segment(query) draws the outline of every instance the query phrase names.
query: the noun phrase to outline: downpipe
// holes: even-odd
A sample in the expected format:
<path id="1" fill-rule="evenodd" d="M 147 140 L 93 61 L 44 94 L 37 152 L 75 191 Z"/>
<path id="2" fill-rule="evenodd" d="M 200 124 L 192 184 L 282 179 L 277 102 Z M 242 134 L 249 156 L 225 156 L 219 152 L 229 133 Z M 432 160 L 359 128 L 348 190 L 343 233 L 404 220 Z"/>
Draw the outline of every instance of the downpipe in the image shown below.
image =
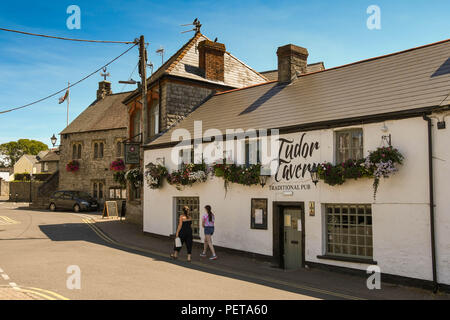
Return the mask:
<path id="1" fill-rule="evenodd" d="M 435 227 L 435 213 L 434 209 L 435 205 L 434 200 L 434 192 L 433 163 L 432 150 L 433 152 L 432 127 L 432 119 L 425 114 L 424 113 L 423 118 L 427 122 L 428 142 L 428 151 L 429 173 L 429 190 L 430 208 L 429 210 L 430 214 L 431 244 L 432 262 L 433 284 L 433 293 L 437 293 L 439 289 L 439 285 L 437 279 L 436 253 Z"/>

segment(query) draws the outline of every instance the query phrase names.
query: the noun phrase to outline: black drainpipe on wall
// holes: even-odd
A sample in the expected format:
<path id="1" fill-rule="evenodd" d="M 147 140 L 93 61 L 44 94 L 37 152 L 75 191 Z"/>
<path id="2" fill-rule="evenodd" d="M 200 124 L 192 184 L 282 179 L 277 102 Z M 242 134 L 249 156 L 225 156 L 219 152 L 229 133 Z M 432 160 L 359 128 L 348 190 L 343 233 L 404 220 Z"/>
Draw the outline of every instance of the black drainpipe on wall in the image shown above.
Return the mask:
<path id="1" fill-rule="evenodd" d="M 429 173 L 429 187 L 430 209 L 430 218 L 431 240 L 432 259 L 433 283 L 433 292 L 436 293 L 439 289 L 439 285 L 437 279 L 436 254 L 435 235 L 435 231 L 434 202 L 434 183 L 433 174 L 432 139 L 432 119 L 425 114 L 424 113 L 423 118 L 427 122 L 428 126 L 428 151 Z"/>

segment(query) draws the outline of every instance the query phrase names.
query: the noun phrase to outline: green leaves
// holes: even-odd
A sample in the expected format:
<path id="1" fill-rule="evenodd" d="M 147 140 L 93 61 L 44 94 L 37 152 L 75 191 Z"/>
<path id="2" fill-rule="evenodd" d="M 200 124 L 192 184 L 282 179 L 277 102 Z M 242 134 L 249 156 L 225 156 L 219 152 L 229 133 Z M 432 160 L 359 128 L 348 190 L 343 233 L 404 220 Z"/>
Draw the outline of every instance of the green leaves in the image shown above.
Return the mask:
<path id="1" fill-rule="evenodd" d="M 320 179 L 332 186 L 341 185 L 348 179 L 357 179 L 365 177 L 374 179 L 373 187 L 374 191 L 374 199 L 375 199 L 381 177 L 388 177 L 397 171 L 395 164 L 403 164 L 404 157 L 398 150 L 390 146 L 388 147 L 382 147 L 370 152 L 368 156 L 364 159 L 354 160 L 348 160 L 342 163 L 334 165 L 330 163 L 323 163 L 318 166 L 318 174 Z"/>
<path id="2" fill-rule="evenodd" d="M 35 140 L 24 139 L 20 139 L 17 141 L 13 141 L 6 143 L 0 145 L 0 154 L 6 158 L 6 164 L 13 166 L 19 160 L 21 156 L 25 154 L 36 155 L 41 151 L 48 150 L 48 146 L 42 142 Z"/>

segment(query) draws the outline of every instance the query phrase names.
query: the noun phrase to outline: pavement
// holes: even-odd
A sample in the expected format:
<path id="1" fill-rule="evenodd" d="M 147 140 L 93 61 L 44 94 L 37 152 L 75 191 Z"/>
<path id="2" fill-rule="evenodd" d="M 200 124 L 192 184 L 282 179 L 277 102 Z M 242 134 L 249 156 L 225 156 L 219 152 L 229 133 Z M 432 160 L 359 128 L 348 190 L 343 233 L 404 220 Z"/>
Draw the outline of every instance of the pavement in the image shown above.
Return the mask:
<path id="1" fill-rule="evenodd" d="M 301 290 L 318 298 L 329 299 L 373 299 L 382 300 L 386 299 L 441 300 L 450 299 L 450 295 L 443 293 L 433 294 L 429 291 L 423 289 L 382 282 L 381 290 L 369 290 L 366 285 L 367 278 L 358 276 L 312 268 L 307 268 L 296 270 L 286 270 L 275 267 L 271 263 L 246 254 L 232 253 L 228 250 L 215 249 L 219 259 L 213 261 L 199 256 L 204 244 L 198 241 L 194 246 L 192 258 L 192 263 L 178 262 L 183 265 L 194 266 L 210 272 L 262 283 L 269 286 L 280 287 L 286 290 Z M 96 214 L 88 214 L 91 220 L 110 240 L 122 244 L 125 248 L 137 250 L 161 257 L 168 257 L 173 248 L 173 240 L 147 234 L 142 231 L 142 227 L 114 218 L 104 218 Z M 185 259 L 185 248 L 180 253 L 180 259 Z"/>
<path id="2" fill-rule="evenodd" d="M 69 212 L 53 213 L 43 210 L 29 210 L 26 206 L 0 202 L 0 219 L 0 242 L 2 246 L 0 253 L 0 266 L 22 290 L 28 290 L 30 295 L 40 293 L 31 298 L 57 299 L 229 299 L 233 300 L 286 299 L 304 300 L 319 299 L 384 299 L 445 300 L 450 299 L 449 295 L 440 293 L 435 295 L 426 290 L 382 283 L 381 290 L 369 290 L 366 286 L 366 278 L 316 269 L 305 269 L 290 271 L 274 268 L 271 264 L 250 255 L 237 254 L 226 250 L 217 249 L 218 259 L 213 261 L 199 257 L 201 243 L 194 246 L 192 263 L 185 262 L 185 249 L 178 260 L 171 260 L 169 256 L 173 245 L 172 240 L 148 235 L 138 226 L 112 218 L 102 219 L 101 215 L 94 213 L 73 214 Z M 70 265 L 80 266 L 83 281 L 82 290 L 71 290 L 66 287 L 67 275 L 66 269 Z M 17 292 L 4 293 L 0 292 L 0 299 Z"/>

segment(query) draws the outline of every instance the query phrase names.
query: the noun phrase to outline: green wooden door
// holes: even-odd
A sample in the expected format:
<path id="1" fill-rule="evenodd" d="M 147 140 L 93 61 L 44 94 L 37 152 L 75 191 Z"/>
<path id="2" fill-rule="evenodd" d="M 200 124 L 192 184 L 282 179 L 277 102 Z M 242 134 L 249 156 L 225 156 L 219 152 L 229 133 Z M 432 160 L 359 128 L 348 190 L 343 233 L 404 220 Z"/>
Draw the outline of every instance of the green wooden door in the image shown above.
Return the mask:
<path id="1" fill-rule="evenodd" d="M 302 267 L 303 263 L 303 256 L 302 252 L 303 248 L 302 237 L 303 228 L 302 221 L 302 213 L 301 208 L 284 208 L 283 212 L 284 226 L 284 265 L 285 269 L 297 269 Z"/>

